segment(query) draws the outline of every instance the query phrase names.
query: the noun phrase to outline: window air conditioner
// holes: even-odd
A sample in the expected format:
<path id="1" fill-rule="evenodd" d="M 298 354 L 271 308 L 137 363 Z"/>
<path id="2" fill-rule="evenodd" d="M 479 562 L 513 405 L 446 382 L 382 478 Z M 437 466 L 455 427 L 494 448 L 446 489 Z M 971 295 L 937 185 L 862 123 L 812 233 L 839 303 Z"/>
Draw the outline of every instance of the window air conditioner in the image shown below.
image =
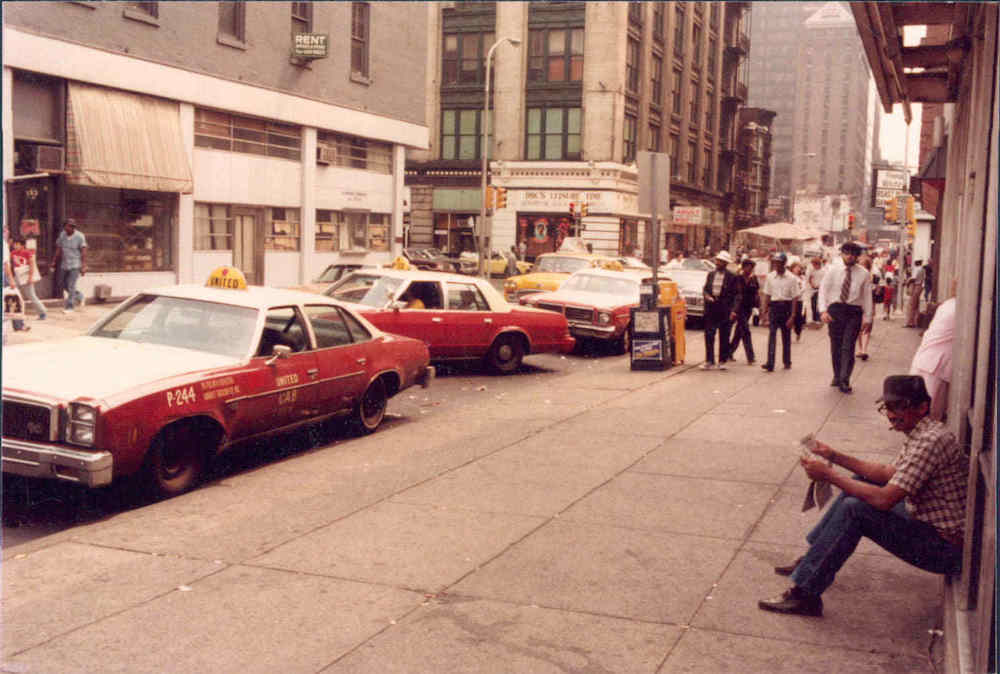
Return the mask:
<path id="1" fill-rule="evenodd" d="M 45 145 L 32 145 L 33 151 L 33 169 L 36 171 L 47 171 L 60 172 L 64 171 L 64 151 L 62 147 Z"/>
<path id="2" fill-rule="evenodd" d="M 335 148 L 323 145 L 317 145 L 317 163 L 327 165 L 334 163 L 336 152 Z"/>

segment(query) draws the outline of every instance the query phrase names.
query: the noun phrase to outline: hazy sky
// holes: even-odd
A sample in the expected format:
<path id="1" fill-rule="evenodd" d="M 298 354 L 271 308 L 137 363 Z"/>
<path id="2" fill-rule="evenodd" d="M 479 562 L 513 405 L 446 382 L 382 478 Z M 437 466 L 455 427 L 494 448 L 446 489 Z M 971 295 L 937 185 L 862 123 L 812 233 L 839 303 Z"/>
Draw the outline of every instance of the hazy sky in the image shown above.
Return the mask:
<path id="1" fill-rule="evenodd" d="M 900 104 L 893 105 L 893 115 L 885 115 L 880 101 L 879 108 L 883 115 L 880 130 L 880 146 L 883 157 L 889 161 L 901 163 L 908 159 L 909 167 L 913 171 L 918 169 L 917 164 L 919 156 L 919 141 L 922 107 L 921 103 L 911 104 L 912 118 L 909 131 L 909 154 L 906 158 L 906 149 L 907 127 Z M 906 26 L 904 30 L 904 46 L 914 46 L 918 44 L 920 39 L 926 35 L 926 26 Z"/>

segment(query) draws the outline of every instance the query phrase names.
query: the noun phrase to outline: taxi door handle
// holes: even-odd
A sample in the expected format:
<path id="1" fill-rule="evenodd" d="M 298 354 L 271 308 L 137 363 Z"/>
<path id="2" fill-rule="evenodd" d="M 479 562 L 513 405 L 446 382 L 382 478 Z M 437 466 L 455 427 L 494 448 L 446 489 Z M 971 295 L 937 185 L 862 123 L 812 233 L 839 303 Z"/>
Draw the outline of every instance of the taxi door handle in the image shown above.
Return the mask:
<path id="1" fill-rule="evenodd" d="M 359 364 L 364 364 L 367 362 L 367 358 L 363 357 L 359 358 L 355 361 Z"/>
<path id="2" fill-rule="evenodd" d="M 431 318 L 432 322 L 439 323 L 443 321 L 442 317 L 433 317 Z"/>
<path id="3" fill-rule="evenodd" d="M 493 321 L 492 318 L 484 318 L 484 323 L 491 324 L 492 324 Z"/>
<path id="4" fill-rule="evenodd" d="M 315 378 L 317 377 L 319 373 L 319 369 L 317 368 L 311 368 L 307 370 L 308 377 Z"/>

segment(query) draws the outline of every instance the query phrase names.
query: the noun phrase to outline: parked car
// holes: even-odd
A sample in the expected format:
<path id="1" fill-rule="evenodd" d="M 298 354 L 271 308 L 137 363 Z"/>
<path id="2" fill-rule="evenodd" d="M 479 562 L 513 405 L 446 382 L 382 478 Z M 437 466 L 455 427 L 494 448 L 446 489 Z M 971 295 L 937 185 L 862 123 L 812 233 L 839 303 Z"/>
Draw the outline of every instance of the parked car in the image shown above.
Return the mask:
<path id="1" fill-rule="evenodd" d="M 556 290 L 572 273 L 584 268 L 593 267 L 611 259 L 605 257 L 588 253 L 555 252 L 539 255 L 529 273 L 523 275 L 508 277 L 504 284 L 504 295 L 507 300 L 513 302 L 528 294 Z"/>
<path id="2" fill-rule="evenodd" d="M 662 271 L 672 280 L 677 283 L 679 292 L 684 299 L 686 304 L 688 317 L 702 317 L 704 313 L 704 299 L 703 292 L 708 273 L 715 268 L 714 264 L 710 261 L 697 258 L 686 258 L 680 261 L 673 260 L 662 267 Z"/>
<path id="3" fill-rule="evenodd" d="M 360 269 L 373 266 L 359 263 L 337 263 L 329 264 L 322 273 L 309 283 L 288 287 L 289 290 L 298 290 L 306 292 L 321 293 L 333 283 L 339 280 L 351 272 Z"/>
<path id="4" fill-rule="evenodd" d="M 566 317 L 571 334 L 579 340 L 586 339 L 598 340 L 612 344 L 616 353 L 626 353 L 630 346 L 628 329 L 631 307 L 639 307 L 641 282 L 645 279 L 650 279 L 650 273 L 638 270 L 613 271 L 599 268 L 585 268 L 574 273 L 555 291 L 532 294 L 521 298 L 520 304 L 560 313 Z M 672 301 L 676 291 L 668 279 L 660 278 L 660 303 L 663 307 Z"/>
<path id="5" fill-rule="evenodd" d="M 432 361 L 465 360 L 482 360 L 487 367 L 496 373 L 508 373 L 518 369 L 525 355 L 540 353 L 565 353 L 573 350 L 574 342 L 564 317 L 553 313 L 509 304 L 489 282 L 482 278 L 415 270 L 380 269 L 355 272 L 327 290 L 326 294 L 338 300 L 355 303 L 354 308 L 373 324 L 385 331 L 419 339 L 427 343 Z"/>
<path id="6" fill-rule="evenodd" d="M 215 286 L 179 285 L 139 292 L 98 322 L 84 335 L 59 342 L 22 344 L 4 348 L 2 472 L 72 482 L 91 487 L 106 485 L 116 478 L 139 473 L 157 496 L 172 496 L 194 487 L 215 455 L 241 441 L 345 414 L 362 433 L 374 432 L 384 418 L 388 398 L 415 384 L 427 384 L 433 375 L 426 346 L 418 340 L 386 334 L 344 304 L 318 294 L 246 286 L 236 272 L 227 272 Z"/>
<path id="7" fill-rule="evenodd" d="M 445 255 L 437 248 L 419 248 L 407 247 L 402 250 L 403 255 L 410 264 L 418 269 L 447 272 L 474 273 L 478 270 L 462 258 L 453 258 Z"/>
<path id="8" fill-rule="evenodd" d="M 490 276 L 507 276 L 508 261 L 506 257 L 497 251 L 493 251 L 489 261 L 489 270 Z M 472 252 L 464 252 L 462 256 L 463 261 L 467 260 L 474 264 L 474 268 L 471 272 L 467 272 L 463 269 L 462 273 L 466 273 L 479 274 L 479 254 Z M 533 265 L 527 261 L 517 260 L 516 265 L 519 274 L 523 274 L 529 272 Z"/>

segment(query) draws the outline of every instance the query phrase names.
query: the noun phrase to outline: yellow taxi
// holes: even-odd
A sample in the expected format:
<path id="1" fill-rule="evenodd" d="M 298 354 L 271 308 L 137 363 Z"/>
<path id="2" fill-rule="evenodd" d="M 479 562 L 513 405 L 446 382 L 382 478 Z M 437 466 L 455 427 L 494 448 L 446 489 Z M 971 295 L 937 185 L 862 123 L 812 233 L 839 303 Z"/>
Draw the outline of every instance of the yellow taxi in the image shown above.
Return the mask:
<path id="1" fill-rule="evenodd" d="M 510 302 L 518 302 L 521 297 L 535 293 L 557 290 L 566 279 L 574 272 L 592 267 L 599 267 L 606 263 L 611 262 L 611 258 L 589 253 L 556 252 L 539 255 L 530 273 L 508 277 L 504 283 L 504 296 Z"/>

